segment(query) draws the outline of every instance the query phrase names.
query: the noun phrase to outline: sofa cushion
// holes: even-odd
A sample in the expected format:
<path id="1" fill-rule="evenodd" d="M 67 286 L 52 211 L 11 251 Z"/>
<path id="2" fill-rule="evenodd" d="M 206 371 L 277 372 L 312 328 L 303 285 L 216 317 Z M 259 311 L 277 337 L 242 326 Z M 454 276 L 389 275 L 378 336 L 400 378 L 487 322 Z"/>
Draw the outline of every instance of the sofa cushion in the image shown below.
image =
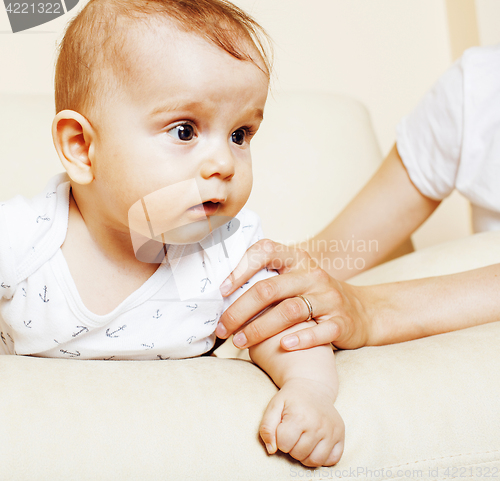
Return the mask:
<path id="1" fill-rule="evenodd" d="M 500 321 L 485 325 L 394 345 L 337 352 L 340 389 L 336 405 L 346 424 L 346 448 L 341 460 L 335 467 L 310 470 L 285 454 L 267 455 L 257 433 L 263 411 L 277 389 L 265 373 L 247 361 L 209 357 L 176 361 L 82 361 L 0 356 L 0 374 L 2 382 L 0 393 L 0 479 L 10 480 L 169 480 L 239 481 L 343 478 L 365 480 L 402 479 L 433 480 L 499 478 L 500 474 L 500 437 L 498 433 L 500 414 Z M 382 267 L 370 278 L 370 282 L 385 282 L 400 276 L 425 275 L 426 271 L 435 275 L 500 261 L 499 233 L 489 233 L 450 243 L 438 256 L 435 250 L 421 251 Z"/>

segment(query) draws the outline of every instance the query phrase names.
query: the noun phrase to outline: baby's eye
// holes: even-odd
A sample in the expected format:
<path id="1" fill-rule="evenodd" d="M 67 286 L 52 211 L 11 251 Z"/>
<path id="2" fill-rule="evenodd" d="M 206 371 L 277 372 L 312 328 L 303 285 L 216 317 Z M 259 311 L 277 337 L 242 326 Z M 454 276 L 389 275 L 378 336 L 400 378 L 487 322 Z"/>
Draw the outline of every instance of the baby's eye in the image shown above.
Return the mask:
<path id="1" fill-rule="evenodd" d="M 168 134 L 177 139 L 183 141 L 191 141 L 194 137 L 194 127 L 189 124 L 181 124 L 176 126 L 169 130 L 168 129 Z"/>
<path id="2" fill-rule="evenodd" d="M 231 138 L 232 142 L 236 143 L 238 145 L 243 145 L 247 137 L 247 131 L 243 129 L 239 129 L 232 133 Z"/>

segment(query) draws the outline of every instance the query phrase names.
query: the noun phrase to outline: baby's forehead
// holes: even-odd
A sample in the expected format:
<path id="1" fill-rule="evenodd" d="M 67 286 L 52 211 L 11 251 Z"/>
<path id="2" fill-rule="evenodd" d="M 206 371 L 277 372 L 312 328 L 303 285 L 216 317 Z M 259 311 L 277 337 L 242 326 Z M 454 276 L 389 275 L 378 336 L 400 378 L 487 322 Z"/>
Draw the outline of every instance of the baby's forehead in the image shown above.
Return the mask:
<path id="1" fill-rule="evenodd" d="M 202 43 L 217 48 L 222 55 L 230 54 L 236 58 L 255 61 L 261 59 L 261 54 L 251 38 L 241 31 L 232 31 L 231 36 L 231 45 L 229 49 L 224 45 L 224 41 L 216 42 L 205 32 L 184 24 L 177 20 L 163 16 L 150 17 L 147 22 L 125 18 L 122 25 L 117 26 L 117 35 L 124 49 L 125 59 L 130 61 L 137 60 L 137 55 L 144 55 L 144 47 L 153 54 L 161 55 L 161 50 L 166 47 L 175 48 L 189 37 L 194 37 Z"/>
<path id="2" fill-rule="evenodd" d="M 223 58 L 235 60 L 227 51 L 210 40 L 201 32 L 187 28 L 175 21 L 165 18 L 157 18 L 150 21 L 146 25 L 142 22 L 133 23 L 129 20 L 118 27 L 117 35 L 120 42 L 119 52 L 111 52 L 108 61 L 111 67 L 108 71 L 108 75 L 114 75 L 121 85 L 140 87 L 147 84 L 149 76 L 154 75 L 159 63 L 165 62 L 172 53 L 185 52 L 185 55 L 191 55 L 187 45 L 195 45 L 202 50 L 206 49 L 210 54 Z M 237 62 L 247 63 L 250 58 L 264 72 L 265 65 L 252 41 L 239 34 L 240 38 L 233 40 L 240 50 L 249 58 L 239 58 Z M 180 81 L 182 81 L 182 72 L 177 72 Z"/>
<path id="3" fill-rule="evenodd" d="M 151 21 L 146 24 L 142 21 L 125 18 L 116 21 L 107 41 L 108 45 L 102 55 L 100 65 L 93 66 L 97 70 L 96 81 L 101 90 L 106 87 L 110 90 L 115 89 L 118 85 L 125 86 L 131 83 L 135 85 L 144 81 L 143 74 L 150 68 L 154 68 L 155 59 L 159 59 L 165 46 L 175 47 L 177 40 L 176 35 L 177 27 L 171 22 L 158 20 L 151 26 Z"/>
<path id="4" fill-rule="evenodd" d="M 152 113 L 181 110 L 195 112 L 200 115 L 217 111 L 223 103 L 234 104 L 234 99 L 242 99 L 258 95 L 264 90 L 267 94 L 268 78 L 263 69 L 248 60 L 235 58 L 226 51 L 196 33 L 183 31 L 169 25 L 162 24 L 153 29 L 138 28 L 130 34 L 122 46 L 121 52 L 109 61 L 113 68 L 104 69 L 100 77 L 99 100 L 101 105 L 118 105 L 120 109 L 135 108 L 137 115 L 137 122 L 141 118 L 153 118 Z M 103 110 L 97 123 L 109 121 L 109 117 Z"/>

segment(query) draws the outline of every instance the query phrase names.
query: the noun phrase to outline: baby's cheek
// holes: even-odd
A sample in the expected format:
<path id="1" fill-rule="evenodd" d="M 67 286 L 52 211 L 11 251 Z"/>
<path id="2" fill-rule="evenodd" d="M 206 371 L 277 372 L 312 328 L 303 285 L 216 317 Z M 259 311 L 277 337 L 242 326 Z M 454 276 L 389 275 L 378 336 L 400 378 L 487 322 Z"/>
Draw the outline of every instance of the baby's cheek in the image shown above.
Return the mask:
<path id="1" fill-rule="evenodd" d="M 241 177 L 241 184 L 239 190 L 243 204 L 247 201 L 250 195 L 252 189 L 253 183 L 253 175 L 252 171 L 251 164 L 247 164 L 249 165 L 245 165 L 244 170 Z"/>

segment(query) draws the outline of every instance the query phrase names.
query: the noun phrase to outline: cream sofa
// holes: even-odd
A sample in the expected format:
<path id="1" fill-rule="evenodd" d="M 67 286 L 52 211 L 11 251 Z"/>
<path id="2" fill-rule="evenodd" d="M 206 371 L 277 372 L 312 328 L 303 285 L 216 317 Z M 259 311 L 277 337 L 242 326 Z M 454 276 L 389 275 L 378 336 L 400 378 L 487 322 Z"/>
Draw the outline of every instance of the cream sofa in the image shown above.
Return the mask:
<path id="1" fill-rule="evenodd" d="M 337 352 L 340 391 L 336 405 L 346 424 L 346 448 L 342 459 L 335 467 L 310 470 L 284 454 L 268 456 L 258 436 L 258 427 L 264 408 L 277 389 L 266 375 L 247 360 L 209 357 L 174 361 L 82 361 L 0 356 L 0 480 L 32 481 L 85 480 L 174 480 L 241 481 L 305 479 L 420 480 L 500 478 L 500 321 L 486 325 L 396 345 Z M 337 213 L 380 163 L 380 155 L 366 111 L 357 102 L 342 97 L 296 94 L 279 97 L 269 107 L 265 128 L 254 144 L 255 186 L 250 205 L 261 214 L 268 236 L 281 240 L 297 240 L 312 234 Z M 40 189 L 51 174 L 60 170 L 50 142 L 51 99 L 46 97 L 0 96 L 0 166 L 0 198 L 7 198 L 19 191 L 28 196 Z M 450 273 L 500 262 L 500 233 L 485 233 L 423 250 L 384 264 L 353 279 L 352 283 L 367 284 Z M 323 126 L 329 137 L 318 139 L 316 129 L 302 121 L 305 116 Z M 216 352 L 225 357 L 239 355 L 228 342 Z"/>

